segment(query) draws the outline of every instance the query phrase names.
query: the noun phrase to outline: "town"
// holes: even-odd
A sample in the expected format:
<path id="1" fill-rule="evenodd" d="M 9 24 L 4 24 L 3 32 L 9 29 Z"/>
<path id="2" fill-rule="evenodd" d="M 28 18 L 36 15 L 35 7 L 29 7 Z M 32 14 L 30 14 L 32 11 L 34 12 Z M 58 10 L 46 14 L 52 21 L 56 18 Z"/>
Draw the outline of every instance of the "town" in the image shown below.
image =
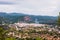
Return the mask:
<path id="1" fill-rule="evenodd" d="M 8 30 L 7 34 L 8 38 L 11 37 L 13 37 L 17 40 L 60 40 L 60 31 L 57 26 L 49 25 L 45 24 L 41 24 L 31 23 L 13 23 L 15 24 L 10 24 L 7 26 L 3 28 L 6 28 L 6 30 Z M 3 26 L 3 25 L 2 24 L 2 26 Z M 8 27 L 9 28 L 7 28 L 7 27 Z"/>
<path id="2" fill-rule="evenodd" d="M 23 21 L 22 20 L 21 21 L 19 20 L 18 22 L 14 22 L 14 23 L 6 23 L 3 18 L 1 18 L 2 19 L 1 21 L 1 24 L 0 24 L 0 30 L 2 31 L 0 32 L 1 35 L 0 36 L 1 36 L 1 40 L 60 40 L 60 26 L 57 26 L 60 25 L 59 23 L 60 21 L 59 21 L 60 19 L 58 18 L 57 22 L 58 21 L 56 25 L 56 22 L 54 23 L 53 22 L 48 22 L 48 23 L 45 22 L 45 23 L 44 22 L 43 23 L 39 23 L 38 19 L 37 18 L 34 20 L 34 22 L 31 22 L 31 19 L 30 16 L 24 16 L 22 19 L 23 19 Z M 4 39 L 3 38 L 4 37 Z M 57 24 L 58 24 L 58 25 Z"/>

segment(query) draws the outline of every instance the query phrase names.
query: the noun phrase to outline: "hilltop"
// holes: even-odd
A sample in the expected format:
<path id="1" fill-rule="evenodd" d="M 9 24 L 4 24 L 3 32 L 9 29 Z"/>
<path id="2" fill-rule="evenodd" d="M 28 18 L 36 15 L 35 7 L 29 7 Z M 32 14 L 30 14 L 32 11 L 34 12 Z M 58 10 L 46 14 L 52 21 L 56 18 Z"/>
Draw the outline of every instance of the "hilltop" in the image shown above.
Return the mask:
<path id="1" fill-rule="evenodd" d="M 55 24 L 57 20 L 57 17 L 51 16 L 47 16 L 35 15 L 30 15 L 22 13 L 12 13 L 0 12 L 0 17 L 2 20 L 1 21 L 4 19 L 5 22 L 8 23 L 15 23 L 19 21 L 23 21 L 24 23 L 24 18 L 25 16 L 29 16 L 30 18 L 30 23 L 35 23 L 36 18 L 38 22 L 44 24 Z"/>

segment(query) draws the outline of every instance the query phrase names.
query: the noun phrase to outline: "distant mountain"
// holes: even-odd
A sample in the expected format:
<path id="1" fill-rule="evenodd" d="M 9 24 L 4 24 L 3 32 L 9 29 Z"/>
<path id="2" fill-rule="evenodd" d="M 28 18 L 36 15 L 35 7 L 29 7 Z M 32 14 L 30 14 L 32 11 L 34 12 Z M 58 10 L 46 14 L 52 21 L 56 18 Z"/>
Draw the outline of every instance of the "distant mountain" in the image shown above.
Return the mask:
<path id="1" fill-rule="evenodd" d="M 20 16 L 25 15 L 27 14 L 19 13 L 10 13 L 0 12 L 0 16 Z"/>
<path id="2" fill-rule="evenodd" d="M 3 17 L 5 19 L 4 22 L 10 23 L 10 22 L 14 23 L 20 21 L 24 21 L 24 17 L 27 16 L 29 16 L 31 21 L 29 22 L 35 22 L 36 18 L 39 23 L 45 23 L 43 24 L 47 23 L 47 24 L 51 23 L 49 24 L 56 23 L 57 19 L 57 17 L 49 16 L 40 16 L 36 15 L 38 16 L 34 15 L 30 15 L 22 13 L 10 13 L 0 12 L 0 17 Z M 3 18 L 0 18 L 1 19 Z"/>

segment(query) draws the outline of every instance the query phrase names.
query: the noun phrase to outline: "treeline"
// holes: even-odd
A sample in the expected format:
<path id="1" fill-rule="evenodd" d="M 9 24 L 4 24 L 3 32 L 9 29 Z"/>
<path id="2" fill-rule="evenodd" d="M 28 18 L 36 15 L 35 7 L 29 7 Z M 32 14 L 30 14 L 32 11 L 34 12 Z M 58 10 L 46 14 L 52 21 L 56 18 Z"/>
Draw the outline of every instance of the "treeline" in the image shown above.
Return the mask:
<path id="1" fill-rule="evenodd" d="M 0 19 L 1 23 L 0 21 L 1 24 L 3 20 L 5 23 L 15 23 L 19 21 L 24 21 L 24 18 L 25 16 L 29 16 L 30 17 L 30 21 L 27 23 L 31 23 L 29 22 L 33 23 L 35 22 L 35 20 L 36 18 L 38 22 L 44 24 L 42 23 L 47 24 L 55 24 L 57 19 L 57 17 L 49 16 L 41 16 L 29 15 L 21 13 L 10 13 L 0 12 Z M 26 20 L 26 22 L 27 22 L 27 21 Z"/>

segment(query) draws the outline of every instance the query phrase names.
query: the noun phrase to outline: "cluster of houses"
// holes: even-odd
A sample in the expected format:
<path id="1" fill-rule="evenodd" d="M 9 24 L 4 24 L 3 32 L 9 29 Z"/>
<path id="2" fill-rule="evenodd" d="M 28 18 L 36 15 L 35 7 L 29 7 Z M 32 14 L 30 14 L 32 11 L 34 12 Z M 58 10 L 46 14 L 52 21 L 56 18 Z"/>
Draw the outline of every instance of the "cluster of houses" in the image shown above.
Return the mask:
<path id="1" fill-rule="evenodd" d="M 32 30 L 36 30 L 38 32 L 38 31 L 44 31 L 46 30 L 50 32 L 52 31 L 54 31 L 58 33 L 60 33 L 60 31 L 57 28 L 52 27 L 52 25 L 47 25 L 47 24 L 36 24 L 36 23 L 15 23 L 15 24 L 10 24 L 9 27 L 12 27 L 15 28 L 16 30 L 22 30 L 23 32 L 26 32 L 27 31 L 27 32 L 30 32 L 30 29 L 32 31 Z M 10 32 L 8 35 L 13 34 L 13 36 L 15 36 L 15 37 L 19 37 L 19 38 L 25 38 L 27 37 L 29 38 L 32 37 L 33 38 L 33 37 L 42 37 L 44 39 L 44 38 L 47 38 L 48 40 L 60 40 L 60 38 L 58 37 L 57 38 L 54 38 L 55 37 L 48 34 L 42 34 L 41 36 L 40 34 L 37 33 L 31 33 L 32 34 L 24 33 L 24 34 L 22 34 L 20 33 L 15 35 L 15 33 L 14 32 Z M 41 27 L 41 28 L 40 28 Z M 51 27 L 52 27 L 52 28 Z"/>
<path id="2" fill-rule="evenodd" d="M 14 27 L 18 30 L 20 29 L 18 28 L 25 27 L 25 28 L 32 27 L 43 27 L 47 25 L 48 26 L 47 24 L 42 24 L 30 23 L 17 23 L 13 24 L 10 24 L 9 27 Z"/>

